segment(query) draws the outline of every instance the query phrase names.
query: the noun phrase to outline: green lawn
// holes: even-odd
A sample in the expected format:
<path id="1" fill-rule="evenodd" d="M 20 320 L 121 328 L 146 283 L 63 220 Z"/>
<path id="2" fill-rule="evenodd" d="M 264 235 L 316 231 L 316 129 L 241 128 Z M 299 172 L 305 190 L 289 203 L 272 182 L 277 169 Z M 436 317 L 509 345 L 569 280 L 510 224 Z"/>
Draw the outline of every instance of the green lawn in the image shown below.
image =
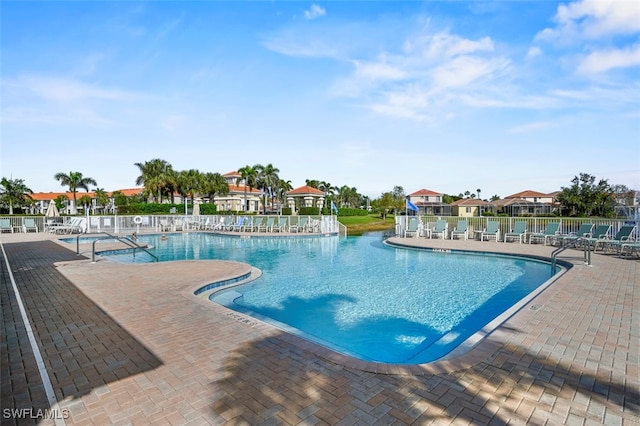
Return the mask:
<path id="1" fill-rule="evenodd" d="M 386 221 L 382 219 L 379 214 L 371 214 L 367 216 L 338 216 L 338 221 L 347 227 L 347 231 L 348 235 L 360 235 L 366 232 L 383 231 L 395 225 L 394 215 L 387 215 Z"/>

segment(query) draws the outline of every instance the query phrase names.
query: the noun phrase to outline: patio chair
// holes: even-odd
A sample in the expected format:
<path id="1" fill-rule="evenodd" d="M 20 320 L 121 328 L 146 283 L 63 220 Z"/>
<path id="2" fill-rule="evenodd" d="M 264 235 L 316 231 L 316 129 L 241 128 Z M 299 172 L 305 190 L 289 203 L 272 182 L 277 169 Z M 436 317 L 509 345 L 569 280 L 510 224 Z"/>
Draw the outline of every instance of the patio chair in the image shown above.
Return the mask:
<path id="1" fill-rule="evenodd" d="M 544 242 L 544 245 L 547 245 L 547 242 L 550 241 L 552 242 L 557 239 L 560 234 L 559 230 L 560 226 L 560 222 L 549 222 L 546 227 L 544 232 L 540 233 L 529 233 L 529 244 L 532 244 L 535 240 L 540 240 Z"/>
<path id="2" fill-rule="evenodd" d="M 278 219 L 278 220 L 272 227 L 272 232 L 286 232 L 288 229 L 287 222 L 288 224 L 288 218 L 286 217 L 282 217 Z"/>
<path id="3" fill-rule="evenodd" d="M 238 218 L 236 222 L 232 225 L 231 224 L 228 228 L 229 231 L 240 231 L 243 229 L 244 225 L 247 220 L 247 216 L 243 216 L 239 218 Z"/>
<path id="4" fill-rule="evenodd" d="M 500 222 L 498 221 L 492 220 L 487 222 L 487 227 L 480 234 L 480 240 L 483 241 L 486 237 L 487 241 L 492 238 L 497 242 L 500 238 Z"/>
<path id="5" fill-rule="evenodd" d="M 35 231 L 36 233 L 39 232 L 38 228 L 35 222 L 35 219 L 31 218 L 24 218 L 22 228 L 23 228 L 23 232 Z"/>
<path id="6" fill-rule="evenodd" d="M 84 232 L 85 224 L 85 218 L 80 218 L 75 217 L 70 219 L 67 223 L 57 226 L 53 228 L 53 232 L 57 234 L 67 234 L 80 233 Z"/>
<path id="7" fill-rule="evenodd" d="M 558 237 L 562 245 L 567 245 L 578 241 L 579 239 L 584 238 L 590 235 L 594 225 L 591 223 L 582 223 L 577 232 L 571 232 L 568 234 L 562 235 Z"/>
<path id="8" fill-rule="evenodd" d="M 448 223 L 447 221 L 443 219 L 438 219 L 435 226 L 431 231 L 430 234 L 433 239 L 434 235 L 438 238 L 446 239 L 446 238 L 448 231 Z"/>
<path id="9" fill-rule="evenodd" d="M 8 232 L 12 233 L 14 232 L 13 227 L 11 224 L 10 219 L 2 218 L 4 219 L 0 219 L 0 233 L 4 232 Z"/>
<path id="10" fill-rule="evenodd" d="M 630 242 L 624 243 L 621 245 L 620 252 L 620 256 L 623 257 L 630 257 L 635 253 L 639 258 L 640 256 L 640 242 L 636 241 L 637 242 Z"/>
<path id="11" fill-rule="evenodd" d="M 273 217 L 268 217 L 259 227 L 258 231 L 260 232 L 264 231 L 265 232 L 272 232 L 272 228 L 274 224 L 275 220 Z"/>
<path id="12" fill-rule="evenodd" d="M 517 221 L 514 226 L 511 232 L 504 233 L 504 242 L 506 243 L 509 238 L 516 239 L 521 243 L 525 240 L 526 234 L 527 222 L 523 221 Z"/>
<path id="13" fill-rule="evenodd" d="M 464 237 L 464 241 L 468 239 L 468 224 L 467 220 L 458 220 L 456 227 L 455 227 L 451 233 L 451 239 L 453 240 L 456 236 L 460 236 Z"/>
<path id="14" fill-rule="evenodd" d="M 631 237 L 634 232 L 636 228 L 636 225 L 623 225 L 612 239 L 602 239 L 597 241 L 594 246 L 594 251 L 596 251 L 599 243 L 603 247 L 603 251 L 608 252 L 620 252 L 622 244 L 634 242 Z"/>
<path id="15" fill-rule="evenodd" d="M 308 230 L 308 222 L 309 218 L 305 216 L 303 217 L 299 217 L 298 222 L 297 224 L 291 224 L 289 228 L 290 232 L 303 232 Z"/>
<path id="16" fill-rule="evenodd" d="M 585 241 L 589 246 L 589 247 L 593 246 L 595 248 L 596 244 L 598 241 L 606 239 L 609 232 L 611 228 L 611 224 L 601 224 L 596 226 L 596 227 L 592 234 L 585 235 Z"/>
<path id="17" fill-rule="evenodd" d="M 420 232 L 420 224 L 421 226 L 420 220 L 416 217 L 411 217 L 408 221 L 406 229 L 404 230 L 403 237 L 407 238 L 410 234 L 412 234 L 417 238 Z"/>

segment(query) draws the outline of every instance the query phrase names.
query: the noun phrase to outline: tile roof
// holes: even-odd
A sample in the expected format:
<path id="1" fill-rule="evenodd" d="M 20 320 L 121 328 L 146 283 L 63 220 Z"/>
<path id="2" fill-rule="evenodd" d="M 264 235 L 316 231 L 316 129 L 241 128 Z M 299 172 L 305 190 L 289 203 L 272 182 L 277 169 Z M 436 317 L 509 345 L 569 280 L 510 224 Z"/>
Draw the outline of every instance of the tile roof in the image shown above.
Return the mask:
<path id="1" fill-rule="evenodd" d="M 460 199 L 451 203 L 452 206 L 481 206 L 490 205 L 492 204 L 488 202 L 481 199 L 463 198 L 465 199 Z"/>
<path id="2" fill-rule="evenodd" d="M 316 188 L 311 187 L 307 185 L 300 187 L 287 192 L 286 194 L 289 195 L 300 195 L 305 194 L 316 195 L 325 196 L 324 192 Z"/>
<path id="3" fill-rule="evenodd" d="M 413 193 L 409 194 L 409 196 L 417 196 L 436 195 L 442 195 L 442 193 L 439 193 L 431 190 L 425 189 L 421 189 Z"/>
<path id="4" fill-rule="evenodd" d="M 518 198 L 537 197 L 549 197 L 552 195 L 530 190 L 526 190 L 521 192 L 504 197 L 507 198 Z"/>

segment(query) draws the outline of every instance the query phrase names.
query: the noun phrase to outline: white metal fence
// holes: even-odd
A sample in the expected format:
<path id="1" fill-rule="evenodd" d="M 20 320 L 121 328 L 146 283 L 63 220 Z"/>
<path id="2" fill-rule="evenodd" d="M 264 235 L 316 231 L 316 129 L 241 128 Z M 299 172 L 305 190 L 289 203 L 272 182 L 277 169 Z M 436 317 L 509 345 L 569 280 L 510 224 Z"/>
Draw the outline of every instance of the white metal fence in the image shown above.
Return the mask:
<path id="1" fill-rule="evenodd" d="M 237 226 L 244 217 L 244 223 L 267 220 L 271 218 L 274 225 L 273 230 L 322 234 L 343 234 L 344 230 L 340 226 L 336 216 L 318 216 L 238 215 L 145 215 L 136 215 L 64 216 L 52 218 L 41 216 L 0 216 L 1 232 L 39 232 L 72 233 L 91 233 L 106 232 L 114 234 L 150 233 L 192 231 L 205 231 L 246 230 L 257 231 L 257 227 L 253 228 Z"/>
<path id="2" fill-rule="evenodd" d="M 481 231 L 487 228 L 487 221 L 498 221 L 500 224 L 500 235 L 513 230 L 515 222 L 523 221 L 527 222 L 527 232 L 544 232 L 548 223 L 555 222 L 560 222 L 560 226 L 559 230 L 561 234 L 568 234 L 578 231 L 582 223 L 590 223 L 596 225 L 603 224 L 607 224 L 611 225 L 610 235 L 614 235 L 628 221 L 620 219 L 576 218 L 542 217 L 468 217 L 446 216 L 417 216 L 423 228 L 434 228 L 438 220 L 443 219 L 447 221 L 449 233 L 456 227 L 459 220 L 466 220 L 468 225 L 470 239 L 474 235 L 474 231 Z M 402 235 L 407 228 L 407 219 L 415 216 L 396 216 L 396 224 L 395 235 Z M 637 228 L 636 233 L 640 232 Z"/>

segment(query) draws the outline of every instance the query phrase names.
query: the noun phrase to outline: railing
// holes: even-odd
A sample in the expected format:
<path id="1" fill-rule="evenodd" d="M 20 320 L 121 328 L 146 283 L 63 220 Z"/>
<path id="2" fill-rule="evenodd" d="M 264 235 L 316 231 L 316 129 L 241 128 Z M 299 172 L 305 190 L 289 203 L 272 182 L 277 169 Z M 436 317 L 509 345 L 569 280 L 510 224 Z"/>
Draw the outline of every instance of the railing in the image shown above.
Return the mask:
<path id="1" fill-rule="evenodd" d="M 129 238 L 127 237 L 117 236 L 110 234 L 106 232 L 101 232 L 101 234 L 106 234 L 107 236 L 100 238 L 96 238 L 92 243 L 92 262 L 96 263 L 95 262 L 95 253 L 96 255 L 95 246 L 96 242 L 105 240 L 114 239 L 119 241 L 125 244 L 133 249 L 133 255 L 135 259 L 136 250 L 139 249 L 144 251 L 152 257 L 157 263 L 160 260 L 152 253 L 148 251 L 145 247 L 138 244 Z M 79 253 L 79 243 L 80 235 L 78 235 L 76 239 L 77 241 L 77 253 Z"/>
<path id="2" fill-rule="evenodd" d="M 622 219 L 582 218 L 550 217 L 504 217 L 500 216 L 488 217 L 469 217 L 447 216 L 417 216 L 421 222 L 423 227 L 433 228 L 439 219 L 443 219 L 447 221 L 449 230 L 452 230 L 457 224 L 458 220 L 467 220 L 470 235 L 477 231 L 486 229 L 488 221 L 498 221 L 500 224 L 500 235 L 511 231 L 514 227 L 515 222 L 519 221 L 523 221 L 527 222 L 527 232 L 543 232 L 549 222 L 560 222 L 560 233 L 566 235 L 577 232 L 582 223 L 591 223 L 596 226 L 600 224 L 606 224 L 611 225 L 610 235 L 615 235 L 620 228 L 625 224 L 626 220 Z M 407 218 L 412 216 L 396 216 L 396 235 L 402 235 L 403 231 L 407 228 Z"/>
<path id="3" fill-rule="evenodd" d="M 591 245 L 589 240 L 584 237 L 579 237 L 572 241 L 559 247 L 552 252 L 552 266 L 553 270 L 555 270 L 557 259 L 558 254 L 569 248 L 575 248 L 581 245 L 583 246 L 584 258 L 584 263 L 589 266 L 591 266 Z"/>
<path id="4" fill-rule="evenodd" d="M 298 224 L 301 217 L 307 218 L 309 225 L 316 225 L 310 228 L 315 233 L 342 233 L 341 228 L 336 216 L 298 216 L 260 215 L 201 215 L 197 216 L 191 215 L 161 215 L 142 214 L 138 215 L 63 216 L 52 218 L 41 216 L 0 216 L 0 218 L 9 219 L 13 232 L 23 232 L 24 218 L 33 218 L 38 232 L 49 231 L 61 225 L 65 226 L 73 220 L 82 219 L 82 233 L 99 233 L 106 232 L 112 234 L 154 233 L 163 232 L 209 230 L 224 218 L 224 224 L 229 225 L 236 222 L 242 216 L 249 218 L 265 218 L 270 217 L 275 218 L 277 223 L 279 218 L 287 218 L 286 227 Z"/>

